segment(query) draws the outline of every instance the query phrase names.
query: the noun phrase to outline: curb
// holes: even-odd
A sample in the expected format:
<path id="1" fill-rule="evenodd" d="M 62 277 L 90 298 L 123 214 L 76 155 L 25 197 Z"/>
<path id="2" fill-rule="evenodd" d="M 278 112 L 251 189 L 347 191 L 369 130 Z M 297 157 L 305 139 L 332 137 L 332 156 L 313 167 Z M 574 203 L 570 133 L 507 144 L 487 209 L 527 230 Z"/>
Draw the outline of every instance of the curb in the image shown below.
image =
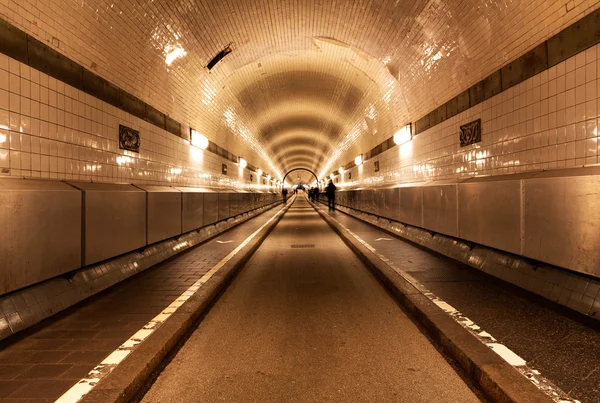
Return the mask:
<path id="1" fill-rule="evenodd" d="M 453 359 L 464 373 L 484 394 L 488 398 L 495 402 L 508 403 L 529 403 L 552 402 L 551 398 L 538 389 L 527 379 L 503 359 L 482 343 L 431 301 L 419 290 L 349 234 L 347 230 L 311 203 L 318 213 L 342 239 L 362 262 L 366 265 L 409 313 L 426 329 L 428 336 L 442 348 L 443 352 Z"/>
<path id="2" fill-rule="evenodd" d="M 134 398 L 146 387 L 154 372 L 159 369 L 162 362 L 203 316 L 209 311 L 211 306 L 252 256 L 266 238 L 283 217 L 292 204 L 293 200 L 282 209 L 282 213 L 259 233 L 232 258 L 223 266 L 190 298 L 141 344 L 107 375 L 89 392 L 79 401 L 86 403 L 127 402 Z"/>

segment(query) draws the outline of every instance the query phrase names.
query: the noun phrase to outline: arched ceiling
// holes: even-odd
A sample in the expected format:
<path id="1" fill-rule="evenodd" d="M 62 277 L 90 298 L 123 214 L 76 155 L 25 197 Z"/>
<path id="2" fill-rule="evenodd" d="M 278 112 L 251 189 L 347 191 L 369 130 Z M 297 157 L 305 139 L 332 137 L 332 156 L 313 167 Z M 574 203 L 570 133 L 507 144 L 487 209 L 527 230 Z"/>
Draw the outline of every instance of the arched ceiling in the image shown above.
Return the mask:
<path id="1" fill-rule="evenodd" d="M 392 135 L 397 128 L 423 115 L 532 47 L 573 20 L 576 16 L 558 12 L 565 0 L 546 0 L 541 8 L 538 3 L 524 0 L 372 0 L 368 1 L 282 0 L 142 0 L 130 1 L 100 0 L 56 0 L 50 8 L 33 0 L 7 0 L 20 18 L 13 21 L 28 32 L 49 42 L 58 37 L 60 51 L 173 117 L 204 133 L 213 141 L 277 177 L 297 166 L 311 169 L 321 176 Z M 204 66 L 229 43 L 233 51 L 209 71 Z"/>
<path id="2" fill-rule="evenodd" d="M 285 181 L 292 185 L 297 185 L 301 184 L 305 186 L 309 186 L 315 182 L 315 178 L 310 172 L 306 171 L 299 170 L 299 171 L 292 172 Z"/>

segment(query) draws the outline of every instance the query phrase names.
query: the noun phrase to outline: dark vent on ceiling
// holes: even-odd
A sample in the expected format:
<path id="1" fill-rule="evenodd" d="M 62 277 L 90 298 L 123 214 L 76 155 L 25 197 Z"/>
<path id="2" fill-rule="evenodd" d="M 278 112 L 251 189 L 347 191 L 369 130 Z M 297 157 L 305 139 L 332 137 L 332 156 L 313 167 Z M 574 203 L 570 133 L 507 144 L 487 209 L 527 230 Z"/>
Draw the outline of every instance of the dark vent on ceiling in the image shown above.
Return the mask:
<path id="1" fill-rule="evenodd" d="M 232 52 L 231 44 L 229 44 L 212 59 L 209 62 L 206 67 L 210 70 L 220 61 L 226 56 L 230 53 Z"/>
<path id="2" fill-rule="evenodd" d="M 292 243 L 291 248 L 314 248 L 315 246 L 315 244 L 293 244 Z"/>

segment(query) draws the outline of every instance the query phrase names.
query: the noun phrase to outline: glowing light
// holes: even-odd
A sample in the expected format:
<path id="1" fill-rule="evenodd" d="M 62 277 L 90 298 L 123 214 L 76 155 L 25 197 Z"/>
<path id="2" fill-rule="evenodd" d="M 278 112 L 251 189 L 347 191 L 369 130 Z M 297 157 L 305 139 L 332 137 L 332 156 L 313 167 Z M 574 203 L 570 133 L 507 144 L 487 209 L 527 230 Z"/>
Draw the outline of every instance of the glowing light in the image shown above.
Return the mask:
<path id="1" fill-rule="evenodd" d="M 132 162 L 132 160 L 130 157 L 126 156 L 120 156 L 116 158 L 116 161 L 118 165 L 124 165 L 124 164 Z"/>
<path id="2" fill-rule="evenodd" d="M 181 46 L 177 45 L 178 46 L 172 46 L 170 45 L 165 48 L 166 57 L 165 62 L 169 67 L 173 62 L 173 61 L 179 58 L 183 57 L 187 55 L 187 53 Z"/>
<path id="3" fill-rule="evenodd" d="M 261 176 L 263 172 L 260 168 L 258 169 L 257 170 L 257 175 L 260 176 Z"/>
<path id="4" fill-rule="evenodd" d="M 180 175 L 182 172 L 182 168 L 171 168 L 170 171 L 171 175 L 172 174 Z"/>
<path id="5" fill-rule="evenodd" d="M 269 174 L 267 174 L 267 180 L 270 180 L 271 179 L 271 175 Z"/>
<path id="6" fill-rule="evenodd" d="M 203 161 L 203 156 L 204 158 L 203 152 L 199 149 L 195 147 L 190 147 L 190 151 L 191 159 L 195 162 L 199 162 Z"/>
<path id="7" fill-rule="evenodd" d="M 407 125 L 401 128 L 394 134 L 393 138 L 396 145 L 401 145 L 411 140 L 412 139 L 411 126 L 410 124 Z"/>
<path id="8" fill-rule="evenodd" d="M 342 174 L 346 171 L 344 169 L 343 167 L 339 167 L 338 170 L 339 173 Z"/>
<path id="9" fill-rule="evenodd" d="M 208 148 L 209 142 L 208 138 L 197 131 L 193 129 L 191 129 L 191 144 L 195 146 L 204 150 Z"/>
<path id="10" fill-rule="evenodd" d="M 413 155 L 413 142 L 411 141 L 400 146 L 400 158 L 403 159 L 411 158 Z"/>
<path id="11" fill-rule="evenodd" d="M 331 173 L 330 176 L 331 179 L 335 179 L 333 178 L 335 177 L 333 173 Z"/>
<path id="12" fill-rule="evenodd" d="M 7 139 L 6 135 L 2 134 L 0 134 L 0 143 L 4 143 Z"/>
<path id="13" fill-rule="evenodd" d="M 362 154 L 356 157 L 354 161 L 357 166 L 361 165 L 363 162 L 363 158 Z"/>
<path id="14" fill-rule="evenodd" d="M 246 160 L 240 157 L 239 158 L 239 167 L 244 168 L 248 165 L 247 164 Z"/>

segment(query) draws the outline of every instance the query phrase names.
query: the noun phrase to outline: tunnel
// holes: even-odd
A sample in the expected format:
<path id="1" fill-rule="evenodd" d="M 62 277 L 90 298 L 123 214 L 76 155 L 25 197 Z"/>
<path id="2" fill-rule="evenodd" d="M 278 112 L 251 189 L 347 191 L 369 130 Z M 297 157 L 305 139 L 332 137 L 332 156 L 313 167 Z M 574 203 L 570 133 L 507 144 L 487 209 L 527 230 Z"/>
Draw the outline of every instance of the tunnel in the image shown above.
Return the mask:
<path id="1" fill-rule="evenodd" d="M 600 159 L 598 129 L 600 114 L 600 2 L 581 0 L 371 0 L 367 1 L 263 0 L 1 0 L 0 5 L 0 402 L 498 402 L 600 402 Z"/>

